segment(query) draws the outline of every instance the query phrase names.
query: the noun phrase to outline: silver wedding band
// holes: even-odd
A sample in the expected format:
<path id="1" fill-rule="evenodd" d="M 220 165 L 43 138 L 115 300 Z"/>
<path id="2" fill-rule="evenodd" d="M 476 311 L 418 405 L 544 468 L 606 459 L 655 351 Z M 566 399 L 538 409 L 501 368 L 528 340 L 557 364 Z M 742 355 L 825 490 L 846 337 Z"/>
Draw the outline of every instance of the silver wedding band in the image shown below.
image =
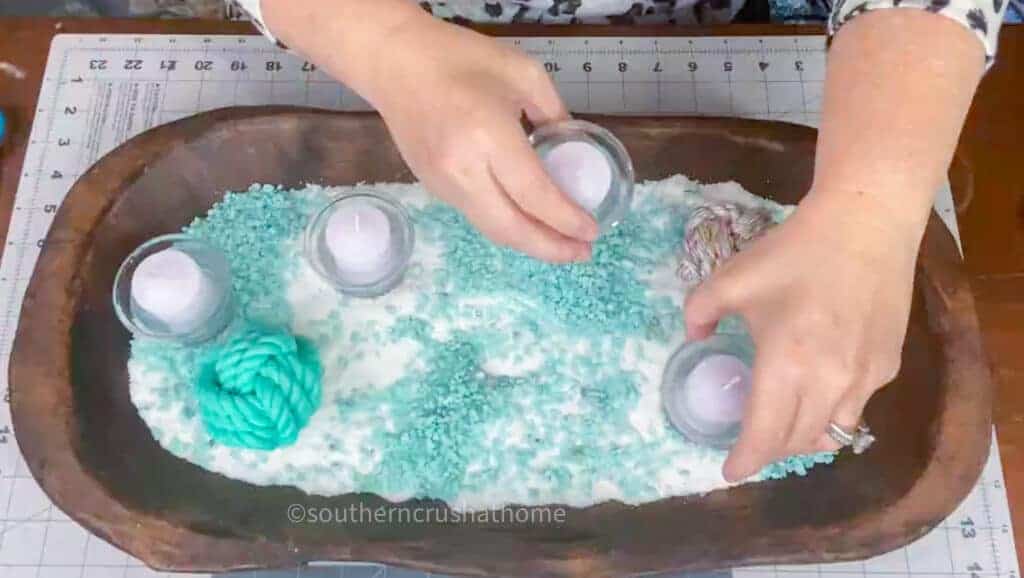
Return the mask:
<path id="1" fill-rule="evenodd" d="M 826 432 L 832 439 L 842 447 L 851 447 L 854 453 L 858 455 L 866 451 L 877 439 L 866 425 L 862 424 L 858 425 L 854 432 L 848 432 L 834 422 L 830 422 Z"/>

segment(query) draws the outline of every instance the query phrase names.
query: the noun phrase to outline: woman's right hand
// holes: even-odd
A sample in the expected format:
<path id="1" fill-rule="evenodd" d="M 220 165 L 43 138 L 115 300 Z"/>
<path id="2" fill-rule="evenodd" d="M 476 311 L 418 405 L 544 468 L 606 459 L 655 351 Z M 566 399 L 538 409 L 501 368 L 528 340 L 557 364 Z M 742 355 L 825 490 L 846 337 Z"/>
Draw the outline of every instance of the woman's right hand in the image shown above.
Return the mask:
<path id="1" fill-rule="evenodd" d="M 381 0 L 372 4 L 375 12 L 361 13 L 363 3 L 300 1 L 308 16 L 302 19 L 300 7 L 264 0 L 265 15 L 274 3 L 282 12 L 274 15 L 282 29 L 292 29 L 285 41 L 358 92 L 381 113 L 404 159 L 427 189 L 458 209 L 486 236 L 496 243 L 550 262 L 569 262 L 589 259 L 591 243 L 599 233 L 593 217 L 556 188 L 529 142 L 521 121 L 524 115 L 535 126 L 566 119 L 569 115 L 552 82 L 540 64 L 523 53 L 484 35 L 435 19 L 404 0 Z M 268 25 L 276 32 L 277 27 L 267 14 Z M 322 23 L 332 16 L 342 22 Z M 372 35 L 364 27 L 375 29 Z"/>
<path id="2" fill-rule="evenodd" d="M 382 115 L 407 163 L 428 189 L 464 213 L 480 231 L 494 242 L 554 263 L 589 259 L 591 243 L 599 231 L 593 218 L 556 188 L 528 141 L 521 122 L 524 113 L 532 124 L 540 125 L 569 118 L 567 112 L 550 78 L 539 63 L 517 50 L 475 32 L 429 18 L 405 29 L 388 41 L 396 65 L 370 97 Z"/>

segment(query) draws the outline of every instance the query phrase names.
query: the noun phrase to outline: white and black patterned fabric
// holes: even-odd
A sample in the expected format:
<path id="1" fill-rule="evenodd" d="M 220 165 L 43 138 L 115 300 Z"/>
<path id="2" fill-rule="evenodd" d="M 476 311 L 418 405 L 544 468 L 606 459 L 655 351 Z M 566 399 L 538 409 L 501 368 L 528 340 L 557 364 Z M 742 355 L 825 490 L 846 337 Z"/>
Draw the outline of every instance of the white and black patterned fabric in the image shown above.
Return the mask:
<path id="1" fill-rule="evenodd" d="M 833 34 L 844 24 L 859 14 L 874 10 L 894 8 L 923 10 L 940 14 L 960 23 L 974 32 L 984 45 L 987 63 L 991 64 L 995 57 L 997 49 L 998 32 L 1007 8 L 1008 0 L 835 0 L 828 23 L 829 34 Z"/>
<path id="2" fill-rule="evenodd" d="M 576 23 L 633 24 L 667 23 L 674 24 L 710 24 L 730 22 L 743 7 L 744 0 L 433 0 L 418 2 L 424 9 L 441 18 L 484 23 L 537 23 L 570 24 Z M 828 29 L 832 35 L 844 24 L 859 14 L 878 9 L 918 9 L 940 14 L 960 23 L 975 33 L 984 46 L 987 60 L 990 64 L 996 55 L 998 31 L 1008 4 L 1015 0 L 812 0 L 829 8 Z M 232 0 L 250 15 L 258 28 L 270 38 L 274 38 L 262 21 L 259 0 Z"/>

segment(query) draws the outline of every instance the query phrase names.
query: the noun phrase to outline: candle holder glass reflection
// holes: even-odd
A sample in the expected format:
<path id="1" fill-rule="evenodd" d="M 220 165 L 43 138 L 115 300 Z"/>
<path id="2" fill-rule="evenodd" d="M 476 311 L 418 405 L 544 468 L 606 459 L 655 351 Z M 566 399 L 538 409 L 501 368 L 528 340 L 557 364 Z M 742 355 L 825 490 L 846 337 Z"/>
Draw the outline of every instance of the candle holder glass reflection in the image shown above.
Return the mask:
<path id="1" fill-rule="evenodd" d="M 631 159 L 623 143 L 605 128 L 590 122 L 574 119 L 538 127 L 529 137 L 532 145 L 545 164 L 555 183 L 581 206 L 591 212 L 601 229 L 606 230 L 616 225 L 628 214 L 632 203 L 635 177 Z"/>
<path id="2" fill-rule="evenodd" d="M 234 313 L 230 267 L 223 252 L 202 240 L 182 234 L 174 234 L 156 237 L 140 245 L 122 262 L 115 277 L 112 296 L 115 313 L 123 325 L 135 335 L 151 338 L 192 344 L 207 341 L 219 335 L 233 319 Z"/>
<path id="3" fill-rule="evenodd" d="M 664 409 L 671 424 L 691 442 L 717 449 L 729 449 L 739 437 L 743 413 L 750 390 L 754 351 L 753 344 L 745 334 L 717 334 L 705 340 L 686 342 L 672 354 L 664 370 L 661 390 Z"/>
<path id="4" fill-rule="evenodd" d="M 374 297 L 387 293 L 400 283 L 409 263 L 415 243 L 415 236 L 411 218 L 399 203 L 373 193 L 359 193 L 340 197 L 331 202 L 315 215 L 306 229 L 304 251 L 307 261 L 318 274 L 339 292 L 358 297 Z"/>

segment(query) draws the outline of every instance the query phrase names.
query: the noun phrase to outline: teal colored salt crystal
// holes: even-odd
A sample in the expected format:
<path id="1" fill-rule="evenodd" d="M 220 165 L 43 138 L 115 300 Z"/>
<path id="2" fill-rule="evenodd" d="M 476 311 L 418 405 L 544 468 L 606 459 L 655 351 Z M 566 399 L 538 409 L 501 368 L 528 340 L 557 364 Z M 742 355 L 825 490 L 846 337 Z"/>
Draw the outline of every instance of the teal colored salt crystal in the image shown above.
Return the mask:
<path id="1" fill-rule="evenodd" d="M 547 313 L 585 334 L 611 330 L 633 334 L 651 331 L 659 335 L 666 324 L 657 316 L 667 314 L 675 317 L 676 324 L 682 322 L 679 313 L 667 299 L 652 308 L 648 302 L 646 285 L 638 278 L 637 263 L 650 264 L 671 255 L 680 236 L 650 234 L 640 224 L 643 214 L 633 216 L 595 242 L 591 263 L 553 265 L 536 260 L 511 250 L 496 247 L 477 233 L 460 214 L 445 206 L 431 204 L 418 219 L 424 228 L 434 229 L 429 236 L 444 245 L 445 269 L 437 273 L 450 292 L 488 294 L 508 288 L 524 292 L 545 305 Z"/>
<path id="2" fill-rule="evenodd" d="M 790 474 L 795 474 L 801 476 L 805 476 L 815 464 L 830 464 L 835 460 L 836 454 L 831 452 L 823 452 L 815 454 L 793 456 L 770 465 L 763 469 L 759 476 L 762 479 L 780 479 L 784 478 Z"/>
<path id="3" fill-rule="evenodd" d="M 392 327 L 390 331 L 392 338 L 399 339 L 407 338 L 425 342 L 429 340 L 431 326 L 429 322 L 423 318 L 411 316 L 406 316 L 399 319 Z"/>
<path id="4" fill-rule="evenodd" d="M 365 481 L 369 485 L 390 492 L 411 492 L 418 497 L 453 498 L 461 491 L 467 467 L 472 457 L 483 452 L 478 435 L 494 408 L 495 394 L 502 389 L 488 382 L 488 376 L 479 370 L 479 347 L 469 342 L 456 339 L 447 343 L 427 342 L 427 370 L 424 374 L 407 377 L 383 394 L 387 396 L 400 396 L 405 402 L 401 415 L 395 416 L 404 424 L 398 433 L 380 437 L 384 450 L 379 471 Z"/>
<path id="5" fill-rule="evenodd" d="M 184 231 L 207 241 L 225 252 L 231 267 L 235 297 L 242 312 L 249 317 L 256 317 L 269 324 L 283 325 L 290 321 L 290 310 L 286 297 L 286 279 L 297 263 L 296 259 L 286 256 L 283 249 L 284 242 L 301 234 L 306 223 L 310 200 L 285 190 L 268 185 L 255 185 L 244 193 L 229 193 L 203 217 L 195 220 Z"/>

